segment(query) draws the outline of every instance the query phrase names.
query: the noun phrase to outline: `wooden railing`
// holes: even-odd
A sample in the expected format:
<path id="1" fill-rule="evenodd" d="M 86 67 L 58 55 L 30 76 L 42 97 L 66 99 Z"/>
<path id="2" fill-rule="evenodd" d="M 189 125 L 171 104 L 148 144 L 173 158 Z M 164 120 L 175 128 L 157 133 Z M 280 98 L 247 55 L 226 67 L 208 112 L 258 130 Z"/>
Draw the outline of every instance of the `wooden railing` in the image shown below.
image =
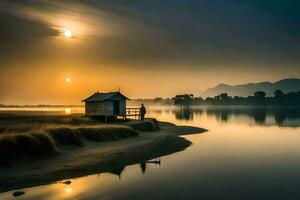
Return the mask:
<path id="1" fill-rule="evenodd" d="M 140 109 L 138 108 L 126 108 L 126 117 L 133 117 L 137 119 L 139 118 L 140 114 Z"/>

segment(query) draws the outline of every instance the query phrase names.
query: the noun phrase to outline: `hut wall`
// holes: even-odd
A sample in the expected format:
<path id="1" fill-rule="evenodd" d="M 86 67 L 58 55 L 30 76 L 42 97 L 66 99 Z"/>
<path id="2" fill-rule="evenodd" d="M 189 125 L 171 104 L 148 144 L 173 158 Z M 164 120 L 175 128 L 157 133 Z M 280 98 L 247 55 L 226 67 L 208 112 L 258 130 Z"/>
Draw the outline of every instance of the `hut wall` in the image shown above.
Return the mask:
<path id="1" fill-rule="evenodd" d="M 120 102 L 120 116 L 124 116 L 125 118 L 126 114 L 126 100 L 125 99 L 121 99 Z"/>
<path id="2" fill-rule="evenodd" d="M 120 108 L 119 112 L 120 114 L 118 115 L 122 116 L 126 116 L 126 99 L 121 95 L 118 94 L 116 95 L 112 98 L 111 99 L 111 100 L 118 101 L 119 101 L 119 108 Z"/>
<path id="3" fill-rule="evenodd" d="M 85 114 L 88 116 L 114 116 L 114 107 L 113 102 L 109 101 L 104 101 L 102 102 L 86 102 L 85 110 Z"/>

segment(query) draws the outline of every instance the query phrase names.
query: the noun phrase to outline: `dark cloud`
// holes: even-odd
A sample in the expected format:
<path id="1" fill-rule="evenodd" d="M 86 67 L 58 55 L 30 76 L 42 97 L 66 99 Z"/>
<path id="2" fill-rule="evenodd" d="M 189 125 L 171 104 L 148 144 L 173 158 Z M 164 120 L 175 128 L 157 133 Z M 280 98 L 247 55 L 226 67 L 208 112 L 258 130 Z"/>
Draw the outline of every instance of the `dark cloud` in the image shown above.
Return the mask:
<path id="1" fill-rule="evenodd" d="M 9 64 L 11 62 L 15 62 L 17 58 L 18 60 L 29 54 L 33 54 L 32 50 L 34 45 L 40 38 L 49 37 L 56 37 L 59 33 L 55 30 L 51 29 L 48 24 L 44 24 L 43 22 L 39 21 L 28 20 L 28 19 L 17 16 L 10 13 L 2 12 L 0 15 L 0 27 L 2 27 L 0 33 L 0 58 L 2 63 L 1 68 L 5 68 L 5 64 Z"/>
<path id="2" fill-rule="evenodd" d="M 147 63 L 157 63 L 161 62 L 183 64 L 187 63 L 196 66 L 200 64 L 222 64 L 226 63 L 236 65 L 237 69 L 243 63 L 248 65 L 260 63 L 272 65 L 283 61 L 290 61 L 292 68 L 299 62 L 300 42 L 300 25 L 299 2 L 292 0 L 268 0 L 264 1 L 256 0 L 213 0 L 209 1 L 189 0 L 185 1 L 179 0 L 152 1 L 146 0 L 133 1 L 129 0 L 84 0 L 50 1 L 22 0 L 6 1 L 1 2 L 9 5 L 5 13 L 1 15 L 0 25 L 4 31 L 1 36 L 1 40 L 6 42 L 12 48 L 19 48 L 23 42 L 38 37 L 49 37 L 59 34 L 50 22 L 39 17 L 40 13 L 33 17 L 29 11 L 17 12 L 15 11 L 22 8 L 33 8 L 38 11 L 49 13 L 64 13 L 78 16 L 76 19 L 95 27 L 99 26 L 97 19 L 110 25 L 117 34 L 97 36 L 98 32 L 90 34 L 88 39 L 89 43 L 85 44 L 86 52 L 81 53 L 94 61 L 109 62 L 117 63 L 130 62 L 134 64 Z"/>

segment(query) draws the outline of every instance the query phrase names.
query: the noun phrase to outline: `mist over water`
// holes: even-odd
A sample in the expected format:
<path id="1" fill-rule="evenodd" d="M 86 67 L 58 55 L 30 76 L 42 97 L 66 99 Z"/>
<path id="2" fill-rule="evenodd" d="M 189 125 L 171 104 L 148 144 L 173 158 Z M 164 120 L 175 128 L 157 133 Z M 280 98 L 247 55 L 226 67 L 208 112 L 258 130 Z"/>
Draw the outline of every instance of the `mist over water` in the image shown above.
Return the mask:
<path id="1" fill-rule="evenodd" d="M 121 169 L 114 174 L 105 173 L 74 179 L 70 185 L 60 183 L 23 189 L 26 193 L 17 199 L 44 199 L 48 200 L 61 199 L 195 199 L 216 199 L 220 200 L 235 199 L 298 199 L 300 195 L 299 189 L 300 185 L 300 112 L 298 108 L 285 107 L 277 108 L 242 107 L 186 107 L 158 106 L 156 107 L 148 107 L 148 117 L 154 117 L 159 120 L 171 122 L 180 125 L 191 125 L 205 128 L 210 131 L 202 134 L 184 136 L 193 142 L 192 146 L 184 151 L 159 158 L 161 163 L 155 162 L 142 163 Z M 0 194 L 0 199 L 14 199 L 11 191 Z"/>
<path id="2" fill-rule="evenodd" d="M 178 107 L 168 107 L 161 106 L 157 107 L 152 107 L 150 115 L 157 118 L 161 118 L 163 120 L 169 120 L 177 124 L 191 124 L 197 126 L 202 126 L 203 123 L 205 127 L 211 125 L 206 123 L 213 120 L 212 117 L 219 124 L 227 124 L 232 122 L 236 122 L 244 124 L 262 126 L 277 126 L 296 127 L 300 127 L 300 108 L 296 107 L 271 107 L 243 106 L 223 107 L 219 106 L 213 107 L 200 106 L 184 107 L 186 106 Z M 215 125 L 210 128 L 215 128 Z"/>

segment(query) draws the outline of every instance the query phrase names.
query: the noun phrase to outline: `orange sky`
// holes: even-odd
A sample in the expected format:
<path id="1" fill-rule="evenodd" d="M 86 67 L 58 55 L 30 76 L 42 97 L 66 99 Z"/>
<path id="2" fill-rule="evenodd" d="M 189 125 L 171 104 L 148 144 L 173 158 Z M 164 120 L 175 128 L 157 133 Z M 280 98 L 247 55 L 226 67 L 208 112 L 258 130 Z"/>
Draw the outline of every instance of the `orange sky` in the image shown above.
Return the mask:
<path id="1" fill-rule="evenodd" d="M 291 25 L 294 21 L 283 13 L 272 12 L 267 16 L 263 11 L 264 7 L 250 7 L 246 4 L 229 1 L 240 11 L 233 13 L 229 4 L 211 7 L 210 3 L 197 3 L 184 5 L 185 9 L 179 10 L 183 5 L 175 0 L 173 4 L 163 3 L 156 3 L 149 5 L 146 0 L 134 5 L 127 1 L 120 5 L 114 1 L 106 1 L 95 3 L 86 3 L 75 1 L 69 1 L 62 3 L 61 1 L 33 0 L 31 4 L 25 4 L 18 0 L 11 2 L 4 0 L 0 0 L 0 24 L 1 28 L 0 67 L 0 104 L 79 104 L 82 99 L 96 91 L 111 91 L 120 89 L 131 98 L 171 97 L 179 93 L 192 93 L 197 96 L 204 90 L 220 83 L 235 84 L 264 81 L 276 81 L 280 79 L 300 76 L 299 54 L 299 30 L 284 27 L 288 21 Z M 72 34 L 71 39 L 63 36 L 68 29 Z M 70 83 L 65 82 L 67 77 L 71 79 Z M 203 15 L 196 15 L 200 9 Z M 166 5 L 170 12 L 165 12 Z"/>

